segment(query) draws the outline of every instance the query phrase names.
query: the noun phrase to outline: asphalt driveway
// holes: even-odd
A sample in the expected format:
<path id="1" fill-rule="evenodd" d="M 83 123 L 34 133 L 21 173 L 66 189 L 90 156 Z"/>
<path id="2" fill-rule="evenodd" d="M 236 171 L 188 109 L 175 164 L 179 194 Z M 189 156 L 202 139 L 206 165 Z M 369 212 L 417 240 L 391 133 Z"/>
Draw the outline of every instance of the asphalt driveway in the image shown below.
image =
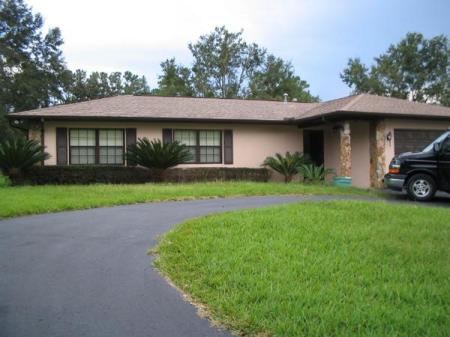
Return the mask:
<path id="1" fill-rule="evenodd" d="M 32 216 L 0 221 L 0 337 L 31 337 L 76 337 L 80 336 L 111 337 L 153 336 L 160 337 L 195 336 L 231 336 L 228 332 L 212 328 L 207 320 L 199 318 L 194 307 L 183 300 L 181 295 L 165 281 L 151 265 L 151 259 L 147 254 L 148 249 L 156 244 L 157 237 L 185 219 L 214 212 L 292 202 L 306 199 L 301 197 L 252 197 L 246 198 L 154 203 L 85 210 Z"/>
<path id="2" fill-rule="evenodd" d="M 147 254 L 148 249 L 156 244 L 158 236 L 186 219 L 214 212 L 308 200 L 346 199 L 343 197 L 292 197 L 256 197 L 142 204 L 32 216 L 0 221 L 0 336 L 67 337 L 77 336 L 114 337 L 152 336 L 159 337 L 196 336 L 231 336 L 228 332 L 211 327 L 208 321 L 199 317 L 194 307 L 183 300 L 181 295 L 165 281 L 151 265 L 151 259 Z"/>

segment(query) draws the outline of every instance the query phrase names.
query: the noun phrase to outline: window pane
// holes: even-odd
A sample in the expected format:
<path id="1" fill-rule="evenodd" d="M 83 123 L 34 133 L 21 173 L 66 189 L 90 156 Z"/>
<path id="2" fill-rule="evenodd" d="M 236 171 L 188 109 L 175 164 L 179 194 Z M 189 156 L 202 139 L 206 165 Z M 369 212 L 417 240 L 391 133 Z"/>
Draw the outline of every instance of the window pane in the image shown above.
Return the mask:
<path id="1" fill-rule="evenodd" d="M 197 135 L 196 131 L 190 130 L 174 130 L 174 140 L 179 142 L 188 146 L 196 146 L 197 144 L 196 133 Z"/>
<path id="2" fill-rule="evenodd" d="M 200 162 L 203 163 L 220 163 L 221 161 L 221 147 L 200 147 Z"/>
<path id="3" fill-rule="evenodd" d="M 188 147 L 188 149 L 191 154 L 191 160 L 188 161 L 188 163 L 191 163 L 196 162 L 197 158 L 196 160 L 196 151 L 197 153 L 196 147 Z"/>
<path id="4" fill-rule="evenodd" d="M 216 130 L 213 130 L 209 131 L 200 131 L 199 134 L 200 142 L 199 146 L 220 146 L 220 131 Z"/>
<path id="5" fill-rule="evenodd" d="M 111 130 L 99 130 L 99 146 L 123 146 L 123 130 L 119 129 L 115 129 Z"/>
<path id="6" fill-rule="evenodd" d="M 71 130 L 70 131 L 70 145 L 73 146 L 95 146 L 95 130 L 91 129 L 73 129 Z"/>
<path id="7" fill-rule="evenodd" d="M 76 147 L 71 147 L 71 156 L 70 160 L 71 164 L 95 164 L 95 147 L 80 147 L 74 146 Z"/>
<path id="8" fill-rule="evenodd" d="M 122 164 L 123 162 L 123 148 L 121 147 L 100 147 L 99 152 L 99 163 L 102 164 Z"/>

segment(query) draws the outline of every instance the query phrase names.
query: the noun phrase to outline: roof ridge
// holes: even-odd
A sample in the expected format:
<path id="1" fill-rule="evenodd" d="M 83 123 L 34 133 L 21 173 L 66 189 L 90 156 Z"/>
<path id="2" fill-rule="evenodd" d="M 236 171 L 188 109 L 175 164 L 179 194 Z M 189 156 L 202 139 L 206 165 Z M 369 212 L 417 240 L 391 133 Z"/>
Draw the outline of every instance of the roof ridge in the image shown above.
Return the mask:
<path id="1" fill-rule="evenodd" d="M 355 95 L 347 104 L 343 106 L 340 110 L 344 111 L 348 110 L 358 102 L 365 94 L 363 93 L 361 94 Z"/>

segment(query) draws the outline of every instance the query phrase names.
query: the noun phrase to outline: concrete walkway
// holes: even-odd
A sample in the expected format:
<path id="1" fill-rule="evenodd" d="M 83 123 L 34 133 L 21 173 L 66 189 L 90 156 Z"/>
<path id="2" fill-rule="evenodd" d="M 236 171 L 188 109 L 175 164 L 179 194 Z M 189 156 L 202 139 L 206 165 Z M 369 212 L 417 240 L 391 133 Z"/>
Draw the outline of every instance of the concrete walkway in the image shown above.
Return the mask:
<path id="1" fill-rule="evenodd" d="M 259 197 L 152 203 L 30 216 L 0 221 L 0 336 L 9 337 L 64 337 L 90 336 L 95 337 L 142 337 L 146 336 L 165 337 L 190 336 L 194 337 L 231 336 L 228 332 L 211 327 L 208 321 L 197 316 L 195 308 L 183 300 L 181 295 L 164 280 L 152 266 L 151 259 L 147 254 L 148 249 L 156 244 L 158 236 L 186 219 L 215 212 L 310 200 L 319 201 L 335 199 L 350 199 L 346 197 L 305 197 L 288 196 L 284 197 Z"/>

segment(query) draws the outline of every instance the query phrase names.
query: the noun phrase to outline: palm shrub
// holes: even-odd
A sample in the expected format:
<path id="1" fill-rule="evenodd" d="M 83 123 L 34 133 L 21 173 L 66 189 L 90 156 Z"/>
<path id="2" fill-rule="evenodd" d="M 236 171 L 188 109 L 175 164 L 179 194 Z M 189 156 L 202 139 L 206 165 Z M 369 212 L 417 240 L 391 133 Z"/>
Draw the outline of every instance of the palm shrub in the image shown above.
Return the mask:
<path id="1" fill-rule="evenodd" d="M 126 156 L 129 163 L 142 166 L 154 170 L 159 175 L 159 179 L 162 181 L 165 170 L 174 166 L 185 163 L 192 159 L 192 155 L 186 146 L 175 141 L 170 143 L 165 143 L 158 139 L 150 140 L 145 137 L 138 139 L 137 143 L 128 147 L 127 156 Z"/>
<path id="2" fill-rule="evenodd" d="M 29 140 L 21 136 L 11 137 L 0 141 L 0 170 L 12 180 L 16 181 L 21 178 L 24 171 L 36 164 L 49 158 L 51 156 L 45 151 L 45 147 L 35 140 Z"/>
<path id="3" fill-rule="evenodd" d="M 325 169 L 323 165 L 318 166 L 313 164 L 302 164 L 298 169 L 298 173 L 302 176 L 303 176 L 305 182 L 314 183 L 319 183 L 324 182 L 327 176 L 334 173 L 334 169 Z"/>
<path id="4" fill-rule="evenodd" d="M 286 152 L 284 156 L 277 152 L 274 157 L 270 156 L 265 159 L 263 166 L 268 167 L 277 172 L 283 175 L 285 183 L 292 181 L 292 179 L 298 172 L 300 166 L 309 162 L 301 153 L 297 152 L 291 154 L 290 152 Z"/>

